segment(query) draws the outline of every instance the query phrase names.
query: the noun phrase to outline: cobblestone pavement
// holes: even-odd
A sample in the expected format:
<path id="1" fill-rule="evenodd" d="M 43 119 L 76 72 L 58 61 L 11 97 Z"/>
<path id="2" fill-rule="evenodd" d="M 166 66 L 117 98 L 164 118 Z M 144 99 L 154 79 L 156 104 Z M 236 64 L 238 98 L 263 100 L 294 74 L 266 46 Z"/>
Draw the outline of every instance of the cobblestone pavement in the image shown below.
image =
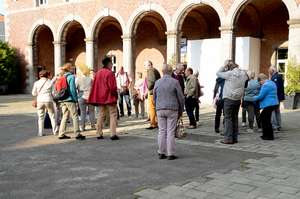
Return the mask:
<path id="1" fill-rule="evenodd" d="M 239 127 L 239 142 L 233 145 L 224 145 L 219 142 L 224 138 L 213 131 L 215 112 L 211 105 L 201 105 L 200 114 L 200 119 L 202 123 L 197 129 L 187 130 L 188 137 L 182 140 L 176 139 L 175 152 L 176 154 L 176 144 L 194 145 L 203 147 L 223 149 L 225 154 L 227 150 L 231 150 L 272 155 L 258 160 L 256 159 L 248 159 L 240 164 L 245 169 L 237 170 L 230 170 L 225 173 L 219 173 L 215 172 L 205 176 L 206 182 L 190 182 L 184 185 L 180 186 L 173 182 L 173 184 L 167 184 L 159 189 L 155 189 L 147 186 L 144 189 L 138 190 L 133 194 L 138 198 L 160 198 L 164 199 L 169 198 L 206 198 L 215 199 L 220 198 L 224 199 L 231 198 L 243 199 L 252 198 L 261 199 L 270 198 L 287 199 L 300 198 L 300 144 L 299 140 L 300 128 L 300 110 L 286 110 L 281 107 L 281 111 L 283 124 L 283 131 L 275 133 L 275 141 L 264 141 L 259 138 L 260 134 L 256 128 L 254 133 L 246 133 L 247 127 Z M 143 119 L 131 119 L 126 116 L 119 121 L 117 129 L 118 135 L 138 137 L 157 140 L 157 130 L 152 131 L 140 130 L 150 125 Z M 9 111 L 11 114 L 28 113 L 36 114 L 36 110 L 31 105 L 34 98 L 29 95 L 20 95 L 22 102 L 18 102 L 19 96 L 17 95 L 12 96 L 1 96 L 0 101 L 0 114 L 5 114 Z M 189 123 L 186 114 L 183 119 L 186 126 Z M 177 154 L 178 160 L 173 161 L 180 161 L 180 156 L 184 156 L 184 154 Z M 109 133 L 108 127 L 105 128 L 105 134 Z M 220 127 L 220 132 L 224 129 Z M 241 125 L 241 116 L 239 121 Z M 27 101 L 24 105 L 24 100 Z"/>

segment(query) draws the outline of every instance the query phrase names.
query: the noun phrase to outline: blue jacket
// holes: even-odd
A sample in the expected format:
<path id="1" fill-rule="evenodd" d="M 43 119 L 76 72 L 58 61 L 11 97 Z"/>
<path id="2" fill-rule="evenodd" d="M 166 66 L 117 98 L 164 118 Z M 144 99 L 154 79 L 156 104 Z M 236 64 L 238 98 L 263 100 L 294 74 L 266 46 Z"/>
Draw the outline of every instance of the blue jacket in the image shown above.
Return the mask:
<path id="1" fill-rule="evenodd" d="M 257 80 L 251 79 L 253 80 L 248 81 L 248 85 L 246 89 L 245 87 L 244 94 L 244 101 L 248 101 L 252 102 L 254 101 L 253 96 L 258 95 L 260 90 L 260 84 Z"/>
<path id="2" fill-rule="evenodd" d="M 220 93 L 219 98 L 220 96 L 221 101 L 225 101 L 225 99 L 223 97 L 223 90 L 225 83 L 225 79 L 218 77 L 216 80 L 216 84 L 221 85 Z M 223 72 L 225 72 L 230 71 L 228 69 Z"/>
<path id="3" fill-rule="evenodd" d="M 69 94 L 69 97 L 64 100 L 59 101 L 59 102 L 63 102 L 72 101 L 76 103 L 78 103 L 78 101 L 76 89 L 75 80 L 75 76 L 73 75 L 69 72 L 68 72 L 63 75 L 63 76 L 70 75 L 66 78 L 67 82 Z"/>
<path id="4" fill-rule="evenodd" d="M 278 105 L 279 103 L 277 95 L 277 89 L 276 85 L 273 81 L 269 80 L 267 80 L 262 86 L 259 95 L 254 97 L 254 101 L 260 101 L 260 108 L 264 108 L 270 106 Z"/>
<path id="5" fill-rule="evenodd" d="M 284 85 L 283 80 L 281 75 L 276 72 L 276 73 L 272 75 L 271 80 L 276 84 L 277 88 L 277 93 L 278 99 L 279 101 L 284 100 L 285 100 L 284 87 Z"/>

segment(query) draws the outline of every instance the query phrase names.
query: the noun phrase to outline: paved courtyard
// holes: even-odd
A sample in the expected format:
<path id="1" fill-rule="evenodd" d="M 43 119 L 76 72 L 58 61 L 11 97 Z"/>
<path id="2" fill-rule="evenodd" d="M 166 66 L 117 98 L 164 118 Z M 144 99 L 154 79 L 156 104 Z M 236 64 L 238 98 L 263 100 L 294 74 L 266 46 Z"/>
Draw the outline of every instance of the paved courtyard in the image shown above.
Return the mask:
<path id="1" fill-rule="evenodd" d="M 286 110 L 282 109 L 283 131 L 275 134 L 275 141 L 264 141 L 260 139 L 256 128 L 254 133 L 246 133 L 247 127 L 239 127 L 239 143 L 232 145 L 224 145 L 219 142 L 223 137 L 214 132 L 214 109 L 209 105 L 201 105 L 200 118 L 203 125 L 194 130 L 187 130 L 188 138 L 181 140 L 176 140 L 175 149 L 178 160 L 159 160 L 157 156 L 157 130 L 145 132 L 144 128 L 149 126 L 149 123 L 141 119 L 132 119 L 125 117 L 120 120 L 117 129 L 120 140 L 114 141 L 109 140 L 108 127 L 105 128 L 105 139 L 100 141 L 96 139 L 95 131 L 89 131 L 89 125 L 83 134 L 88 138 L 83 141 L 75 141 L 70 123 L 67 130 L 72 139 L 63 141 L 52 135 L 50 129 L 45 129 L 45 136 L 37 137 L 37 118 L 36 109 L 30 106 L 34 98 L 29 95 L 5 95 L 0 97 L 0 164 L 0 198 L 164 198 L 255 198 L 259 199 L 270 198 L 300 198 L 300 145 L 299 141 L 300 129 L 300 110 Z M 183 122 L 188 123 L 188 119 L 185 114 Z"/>

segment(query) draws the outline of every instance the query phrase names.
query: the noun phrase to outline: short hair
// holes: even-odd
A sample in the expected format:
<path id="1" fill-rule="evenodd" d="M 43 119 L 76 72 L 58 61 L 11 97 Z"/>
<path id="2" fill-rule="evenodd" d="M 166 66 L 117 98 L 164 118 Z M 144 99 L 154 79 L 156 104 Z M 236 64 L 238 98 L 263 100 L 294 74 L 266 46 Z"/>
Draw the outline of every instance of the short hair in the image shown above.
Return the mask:
<path id="1" fill-rule="evenodd" d="M 42 78 L 43 77 L 47 77 L 48 75 L 48 71 L 44 70 L 41 70 L 39 73 L 39 77 Z"/>
<path id="2" fill-rule="evenodd" d="M 188 72 L 189 70 L 192 75 L 193 73 L 193 69 L 191 68 L 187 68 Z"/>
<path id="3" fill-rule="evenodd" d="M 85 71 L 81 71 L 81 74 L 86 76 L 87 75 Z"/>
<path id="4" fill-rule="evenodd" d="M 248 76 L 252 79 L 256 78 L 255 77 L 255 71 L 254 70 L 250 71 L 250 69 L 247 73 Z"/>
<path id="5" fill-rule="evenodd" d="M 271 68 L 270 69 L 274 71 L 276 73 L 277 72 L 277 68 L 273 65 L 269 67 Z"/>
<path id="6" fill-rule="evenodd" d="M 264 80 L 268 79 L 267 75 L 263 74 L 265 73 L 260 73 L 258 76 L 258 81 Z"/>
<path id="7" fill-rule="evenodd" d="M 238 66 L 235 62 L 231 62 L 228 67 L 229 67 L 230 70 L 232 70 L 236 68 L 238 68 L 239 64 Z"/>
<path id="8" fill-rule="evenodd" d="M 177 69 L 181 69 L 180 68 L 182 64 L 178 64 L 174 67 Z"/>
<path id="9" fill-rule="evenodd" d="M 153 65 L 152 61 L 148 60 L 147 62 L 152 66 L 153 66 Z"/>
<path id="10" fill-rule="evenodd" d="M 72 64 L 71 63 L 67 63 L 63 65 L 61 69 L 65 72 L 68 72 L 72 66 Z"/>
<path id="11" fill-rule="evenodd" d="M 163 75 L 171 75 L 172 73 L 172 66 L 168 64 L 164 64 L 162 68 L 162 71 Z"/>
<path id="12" fill-rule="evenodd" d="M 113 62 L 112 61 L 109 57 L 105 57 L 102 61 L 102 63 L 105 67 L 109 62 Z"/>
<path id="13" fill-rule="evenodd" d="M 194 70 L 196 71 L 192 74 L 195 75 L 199 75 L 199 71 L 198 70 Z"/>
<path id="14" fill-rule="evenodd" d="M 91 74 L 89 73 L 93 71 L 94 73 L 96 72 L 92 69 L 90 69 L 88 73 Z"/>
<path id="15" fill-rule="evenodd" d="M 136 74 L 140 77 L 142 77 L 142 72 L 136 72 Z"/>

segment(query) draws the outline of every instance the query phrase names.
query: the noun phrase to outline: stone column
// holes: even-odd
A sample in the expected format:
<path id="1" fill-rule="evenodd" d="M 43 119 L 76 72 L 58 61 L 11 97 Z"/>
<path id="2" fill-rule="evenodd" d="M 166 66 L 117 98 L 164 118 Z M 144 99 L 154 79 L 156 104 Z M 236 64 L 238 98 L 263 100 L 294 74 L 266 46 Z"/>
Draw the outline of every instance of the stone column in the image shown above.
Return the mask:
<path id="1" fill-rule="evenodd" d="M 287 22 L 289 25 L 289 41 L 288 54 L 289 58 L 290 58 L 294 57 L 299 65 L 300 63 L 300 27 L 300 19 L 296 20 L 291 20 Z"/>
<path id="2" fill-rule="evenodd" d="M 37 58 L 37 45 L 33 43 L 28 43 L 28 64 L 26 67 L 27 70 L 28 68 L 28 72 L 26 72 L 26 93 L 31 93 L 33 86 L 34 82 L 38 79 Z"/>
<path id="3" fill-rule="evenodd" d="M 58 71 L 58 67 L 64 65 L 65 63 L 65 56 L 66 58 L 65 52 L 65 48 L 66 42 L 62 41 L 55 41 L 53 42 L 54 46 L 54 50 L 55 64 L 55 73 L 59 72 Z"/>
<path id="4" fill-rule="evenodd" d="M 135 56 L 136 50 L 135 52 L 136 42 L 136 35 L 131 35 L 133 36 L 127 35 L 122 35 L 123 43 L 123 64 L 124 70 L 128 72 L 131 75 L 132 79 L 132 85 L 130 90 L 132 92 L 135 81 Z"/>
<path id="5" fill-rule="evenodd" d="M 224 62 L 225 61 L 223 60 L 230 59 L 235 62 L 236 39 L 236 32 L 238 29 L 238 27 L 234 26 L 223 26 L 218 29 L 221 31 L 221 62 L 220 64 Z"/>
<path id="6" fill-rule="evenodd" d="M 97 44 L 96 40 L 88 38 L 87 38 L 83 40 L 86 42 L 86 66 L 90 68 L 95 70 L 96 72 L 98 69 L 96 62 L 97 63 L 96 61 L 95 63 L 95 57 L 99 57 L 95 55 L 97 55 L 97 52 L 98 48 L 95 48 L 95 43 Z M 96 49 L 96 54 L 95 52 Z"/>
<path id="7" fill-rule="evenodd" d="M 170 58 L 171 60 L 173 55 L 174 57 L 175 64 L 179 63 L 180 61 L 180 57 L 181 55 L 180 50 L 181 38 L 182 32 L 180 31 L 168 31 L 164 33 L 167 35 L 167 62 L 169 62 Z"/>

